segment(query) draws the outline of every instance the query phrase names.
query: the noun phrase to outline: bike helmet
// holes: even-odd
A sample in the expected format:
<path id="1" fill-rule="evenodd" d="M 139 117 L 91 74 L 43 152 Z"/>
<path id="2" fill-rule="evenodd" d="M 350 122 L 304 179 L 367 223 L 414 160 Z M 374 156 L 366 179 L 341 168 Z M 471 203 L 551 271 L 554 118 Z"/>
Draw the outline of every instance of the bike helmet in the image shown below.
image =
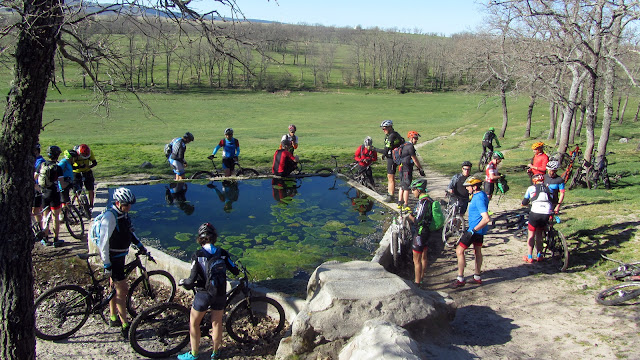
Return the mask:
<path id="1" fill-rule="evenodd" d="M 381 123 L 380 127 L 392 127 L 393 125 L 393 124 L 392 120 L 385 120 Z"/>
<path id="2" fill-rule="evenodd" d="M 296 132 L 297 129 L 295 125 L 294 124 L 290 124 L 288 127 L 289 132 Z"/>
<path id="3" fill-rule="evenodd" d="M 286 138 L 281 141 L 281 144 L 284 149 L 285 148 L 289 148 L 291 145 L 291 141 L 287 138 Z"/>
<path id="4" fill-rule="evenodd" d="M 52 159 L 57 159 L 62 152 L 60 148 L 60 147 L 54 145 L 49 147 L 47 153 L 48 157 Z"/>
<path id="5" fill-rule="evenodd" d="M 537 174 L 533 176 L 532 177 L 532 182 L 535 184 L 542 183 L 544 179 L 544 176 L 541 174 Z"/>
<path id="6" fill-rule="evenodd" d="M 84 144 L 80 144 L 76 150 L 78 154 L 82 157 L 86 159 L 87 157 L 88 159 L 91 154 L 91 151 L 88 145 Z"/>
<path id="7" fill-rule="evenodd" d="M 136 203 L 136 198 L 132 191 L 129 189 L 124 187 L 120 187 L 115 190 L 113 194 L 113 200 L 114 200 L 120 203 L 120 204 L 127 205 L 127 204 L 132 205 Z"/>
<path id="8" fill-rule="evenodd" d="M 364 141 L 364 145 L 365 147 L 372 146 L 372 138 L 368 136 L 366 137 L 365 137 Z"/>
<path id="9" fill-rule="evenodd" d="M 67 159 L 71 159 L 78 156 L 78 154 L 75 150 L 71 149 L 69 150 L 65 150 L 64 153 L 64 157 Z"/>
<path id="10" fill-rule="evenodd" d="M 416 189 L 422 191 L 422 192 L 426 192 L 427 188 L 427 180 L 425 179 L 415 179 L 417 180 L 413 180 L 410 185 L 410 189 L 412 190 Z"/>
<path id="11" fill-rule="evenodd" d="M 460 165 L 463 167 L 471 167 L 473 166 L 471 162 L 469 161 L 465 161 Z"/>
<path id="12" fill-rule="evenodd" d="M 409 131 L 407 135 L 407 136 L 409 139 L 414 138 L 419 138 L 421 136 L 418 132 L 414 131 Z"/>
<path id="13" fill-rule="evenodd" d="M 199 227 L 198 232 L 198 237 L 200 238 L 204 237 L 208 237 L 212 239 L 214 242 L 217 238 L 217 232 L 215 228 L 212 224 L 207 222 L 208 223 L 204 223 Z"/>
<path id="14" fill-rule="evenodd" d="M 558 161 L 552 160 L 547 163 L 546 168 L 548 170 L 558 170 L 559 166 L 559 165 Z"/>
<path id="15" fill-rule="evenodd" d="M 192 133 L 188 132 L 186 132 L 183 137 L 183 139 L 187 140 L 191 142 L 192 141 L 194 141 L 194 137 Z"/>
<path id="16" fill-rule="evenodd" d="M 495 128 L 494 127 L 490 127 L 488 130 L 492 132 L 495 132 Z"/>
<path id="17" fill-rule="evenodd" d="M 493 154 L 493 158 L 495 159 L 499 159 L 503 160 L 504 159 L 504 155 L 499 151 L 495 151 Z"/>
<path id="18" fill-rule="evenodd" d="M 474 186 L 482 183 L 482 180 L 474 176 L 469 176 L 463 184 L 463 186 Z"/>
<path id="19" fill-rule="evenodd" d="M 533 150 L 538 149 L 538 148 L 542 148 L 546 145 L 542 142 L 537 142 L 535 143 L 531 146 L 532 151 Z"/>
<path id="20" fill-rule="evenodd" d="M 226 128 L 224 132 L 225 137 L 227 135 L 233 135 L 234 132 L 232 128 Z"/>

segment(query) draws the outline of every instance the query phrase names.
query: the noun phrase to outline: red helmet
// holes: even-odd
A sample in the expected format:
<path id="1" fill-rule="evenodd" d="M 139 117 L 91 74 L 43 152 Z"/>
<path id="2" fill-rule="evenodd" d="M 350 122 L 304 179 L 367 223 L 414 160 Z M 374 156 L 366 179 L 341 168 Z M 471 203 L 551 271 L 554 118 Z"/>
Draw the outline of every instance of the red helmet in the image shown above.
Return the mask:
<path id="1" fill-rule="evenodd" d="M 296 132 L 297 129 L 295 125 L 294 124 L 290 124 L 288 127 L 288 130 L 291 132 Z"/>
<path id="2" fill-rule="evenodd" d="M 409 139 L 414 138 L 419 138 L 421 136 L 418 132 L 414 131 L 409 131 L 407 136 Z"/>
<path id="3" fill-rule="evenodd" d="M 82 157 L 87 158 L 91 155 L 91 151 L 88 145 L 84 144 L 81 144 L 78 148 L 77 150 L 78 154 Z"/>
<path id="4" fill-rule="evenodd" d="M 542 183 L 544 179 L 544 176 L 541 174 L 535 174 L 537 175 L 533 175 L 532 180 L 533 183 L 535 184 Z"/>

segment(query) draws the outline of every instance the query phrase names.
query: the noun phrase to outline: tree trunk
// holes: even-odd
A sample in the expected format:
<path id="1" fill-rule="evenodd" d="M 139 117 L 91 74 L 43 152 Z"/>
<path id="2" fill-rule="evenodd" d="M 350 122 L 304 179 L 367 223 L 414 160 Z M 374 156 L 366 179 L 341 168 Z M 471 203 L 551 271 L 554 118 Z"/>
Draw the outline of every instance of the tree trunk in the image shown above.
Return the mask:
<path id="1" fill-rule="evenodd" d="M 530 103 L 528 109 L 526 126 L 524 136 L 525 138 L 529 138 L 530 136 L 531 131 L 532 115 L 534 107 L 536 100 L 536 96 L 537 95 L 533 94 L 530 97 Z"/>
<path id="2" fill-rule="evenodd" d="M 505 82 L 501 82 L 501 87 L 500 92 L 501 100 L 503 115 L 503 120 L 501 132 L 500 137 L 503 138 L 505 136 L 508 123 L 508 114 L 506 96 L 506 91 L 507 83 Z"/>
<path id="3" fill-rule="evenodd" d="M 634 118 L 633 122 L 637 122 L 638 121 L 638 117 L 640 113 L 640 103 L 639 101 L 638 105 Z"/>
<path id="4" fill-rule="evenodd" d="M 551 101 L 549 104 L 549 131 L 547 139 L 554 139 L 557 115 L 557 107 L 555 102 Z"/>
<path id="5" fill-rule="evenodd" d="M 620 112 L 619 113 L 619 124 L 622 125 L 624 117 L 624 113 L 625 115 L 627 104 L 628 106 L 629 95 L 627 94 L 625 98 L 625 101 Z"/>
<path id="6" fill-rule="evenodd" d="M 35 158 L 32 151 L 38 141 L 47 90 L 53 75 L 56 46 L 62 22 L 61 2 L 56 0 L 26 0 L 24 4 L 24 18 L 30 19 L 29 26 L 21 29 L 16 47 L 15 79 L 7 97 L 6 109 L 2 119 L 0 155 L 0 212 L 3 216 L 0 226 L 2 237 L 0 244 L 0 359 L 35 359 L 35 351 L 32 260 L 33 236 L 30 227 L 30 211 L 34 194 L 34 181 L 33 177 Z"/>
<path id="7" fill-rule="evenodd" d="M 557 151 L 561 153 L 565 153 L 568 147 L 569 135 L 571 127 L 571 123 L 574 117 L 575 110 L 577 106 L 578 98 L 580 93 L 580 89 L 585 78 L 588 74 L 588 72 L 584 70 L 582 72 L 578 71 L 577 65 L 571 65 L 570 69 L 572 73 L 572 81 L 564 111 L 563 118 L 561 125 L 560 134 L 558 141 L 558 147 Z"/>

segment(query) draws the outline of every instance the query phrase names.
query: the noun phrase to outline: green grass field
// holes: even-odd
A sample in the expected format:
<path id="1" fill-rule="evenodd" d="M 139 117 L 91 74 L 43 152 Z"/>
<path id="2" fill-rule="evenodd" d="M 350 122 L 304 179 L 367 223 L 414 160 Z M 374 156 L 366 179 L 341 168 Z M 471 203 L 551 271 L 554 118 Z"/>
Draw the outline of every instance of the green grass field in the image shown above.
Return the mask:
<path id="1" fill-rule="evenodd" d="M 80 143 L 88 143 L 96 153 L 99 164 L 94 173 L 99 178 L 143 172 L 172 176 L 162 152 L 164 144 L 187 131 L 194 133 L 195 141 L 188 145 L 186 158 L 189 163 L 187 174 L 211 166 L 206 157 L 221 138 L 225 127 L 233 127 L 241 145 L 241 164 L 268 170 L 274 152 L 289 123 L 297 124 L 300 143 L 297 153 L 308 166 L 330 166 L 329 154 L 338 154 L 344 164 L 351 161 L 355 149 L 367 135 L 374 139 L 374 145 L 381 147 L 384 136 L 378 125 L 385 119 L 392 119 L 403 136 L 410 130 L 416 130 L 422 134 L 421 142 L 440 138 L 421 148 L 420 154 L 428 166 L 448 177 L 457 171 L 463 159 L 477 163 L 481 150 L 480 139 L 489 126 L 500 128 L 502 119 L 499 102 L 494 97 L 484 102 L 481 95 L 450 93 L 400 94 L 388 91 L 284 92 L 280 93 L 222 92 L 211 94 L 145 94 L 144 99 L 152 113 L 143 110 L 136 100 L 125 97 L 111 104 L 111 115 L 106 117 L 95 114 L 91 95 L 76 90 L 67 97 L 52 92 L 45 110 L 44 123 L 58 118 L 41 133 L 40 141 L 44 147 L 54 144 L 67 148 Z M 637 230 L 639 225 L 640 194 L 636 191 L 640 182 L 639 156 L 635 149 L 640 138 L 638 126 L 627 119 L 624 125 L 613 125 L 609 147 L 609 173 L 621 175 L 611 190 L 594 190 L 580 189 L 568 191 L 560 228 L 571 242 L 571 269 L 578 271 L 589 267 L 599 271 L 615 265 L 600 261 L 601 252 L 625 260 L 640 259 Z M 509 98 L 510 122 L 505 139 L 500 139 L 506 158 L 501 168 L 509 177 L 511 188 L 508 196 L 520 199 L 528 183 L 528 177 L 517 167 L 527 163 L 532 155 L 530 144 L 538 140 L 547 142 L 548 120 L 547 104 L 541 104 L 536 107 L 532 129 L 533 138 L 523 138 L 528 98 Z M 139 167 L 143 161 L 151 161 L 155 168 L 145 171 Z M 376 166 L 375 176 L 384 178 L 384 166 Z M 621 137 L 629 137 L 629 143 L 619 143 Z M 554 153 L 553 145 L 547 152 Z"/>

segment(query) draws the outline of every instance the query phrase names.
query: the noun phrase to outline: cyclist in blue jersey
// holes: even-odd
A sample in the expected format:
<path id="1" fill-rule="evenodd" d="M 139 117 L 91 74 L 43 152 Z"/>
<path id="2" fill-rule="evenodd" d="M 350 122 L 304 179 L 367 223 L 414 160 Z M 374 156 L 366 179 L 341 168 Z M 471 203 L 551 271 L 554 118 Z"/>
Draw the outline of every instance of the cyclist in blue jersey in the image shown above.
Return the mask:
<path id="1" fill-rule="evenodd" d="M 225 138 L 221 140 L 218 144 L 214 149 L 212 155 L 215 156 L 220 149 L 223 148 L 222 166 L 224 173 L 224 177 L 229 177 L 235 168 L 235 164 L 237 161 L 240 151 L 239 141 L 233 137 L 234 132 L 232 128 L 227 128 L 224 132 Z"/>
<path id="2" fill-rule="evenodd" d="M 462 236 L 456 249 L 456 253 L 458 266 L 458 274 L 457 278 L 451 286 L 455 288 L 461 287 L 466 284 L 464 277 L 464 269 L 466 265 L 466 261 L 464 251 L 473 244 L 475 259 L 475 269 L 472 282 L 481 285 L 482 283 L 481 277 L 482 255 L 481 249 L 483 244 L 483 239 L 488 230 L 487 226 L 491 220 L 488 211 L 489 200 L 487 194 L 482 191 L 482 181 L 473 175 L 467 178 L 464 184 L 470 194 L 471 198 L 468 209 L 469 230 Z"/>
<path id="3" fill-rule="evenodd" d="M 63 154 L 64 154 L 64 158 L 58 162 L 58 166 L 62 169 L 63 175 L 63 181 L 60 182 L 59 185 L 61 192 L 61 202 L 64 204 L 70 203 L 70 191 L 73 186 L 75 176 L 73 170 L 73 165 L 77 160 L 78 154 L 75 150 L 71 149 L 72 150 L 65 150 Z"/>
<path id="4" fill-rule="evenodd" d="M 553 212 L 558 214 L 561 203 L 563 203 L 565 195 L 565 186 L 564 179 L 556 174 L 559 167 L 558 161 L 553 160 L 548 162 L 546 166 L 547 174 L 544 175 L 544 184 L 548 186 L 552 193 Z"/>

